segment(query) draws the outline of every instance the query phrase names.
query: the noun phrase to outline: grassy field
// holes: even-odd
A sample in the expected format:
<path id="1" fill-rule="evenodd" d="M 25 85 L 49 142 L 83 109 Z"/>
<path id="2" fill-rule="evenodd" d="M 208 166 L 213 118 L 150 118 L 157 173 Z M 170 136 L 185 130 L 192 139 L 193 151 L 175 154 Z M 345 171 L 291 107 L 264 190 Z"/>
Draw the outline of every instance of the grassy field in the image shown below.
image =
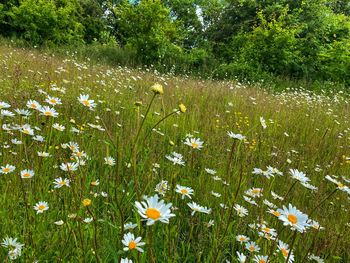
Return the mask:
<path id="1" fill-rule="evenodd" d="M 62 58 L 41 54 L 36 51 L 0 46 L 0 107 L 1 111 L 0 126 L 1 147 L 0 166 L 0 257 L 1 261 L 34 262 L 218 262 L 349 262 L 350 203 L 350 98 L 340 91 L 315 94 L 301 90 L 290 90 L 278 94 L 254 87 L 247 87 L 238 83 L 205 81 L 183 77 L 168 76 L 146 71 L 115 68 L 75 60 L 72 55 Z"/>

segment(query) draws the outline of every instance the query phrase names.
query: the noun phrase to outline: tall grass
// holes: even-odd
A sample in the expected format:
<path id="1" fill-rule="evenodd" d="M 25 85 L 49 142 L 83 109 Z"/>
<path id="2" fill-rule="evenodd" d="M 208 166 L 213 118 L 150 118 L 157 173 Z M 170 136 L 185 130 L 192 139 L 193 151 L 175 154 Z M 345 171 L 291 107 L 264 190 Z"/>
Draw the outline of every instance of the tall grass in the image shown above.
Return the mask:
<path id="1" fill-rule="evenodd" d="M 11 104 L 9 111 L 26 108 L 27 100 L 35 100 L 45 106 L 48 96 L 60 98 L 63 103 L 53 106 L 60 115 L 56 118 L 42 116 L 38 110 L 27 109 L 32 113 L 28 118 L 15 113 L 13 118 L 1 115 L 1 146 L 0 167 L 9 164 L 15 166 L 14 172 L 0 174 L 0 238 L 12 237 L 25 246 L 18 251 L 4 243 L 0 251 L 0 258 L 8 262 L 12 253 L 17 253 L 19 262 L 119 262 L 123 257 L 138 262 L 237 262 L 237 252 L 245 253 L 248 262 L 259 259 L 257 255 L 266 256 L 272 262 L 282 262 L 293 259 L 296 263 L 311 260 L 313 254 L 329 262 L 348 262 L 350 242 L 348 236 L 350 219 L 348 190 L 350 169 L 349 126 L 349 99 L 346 94 L 331 91 L 326 95 L 316 95 L 301 89 L 276 93 L 227 81 L 205 81 L 119 67 L 112 67 L 77 61 L 71 56 L 64 59 L 28 49 L 18 49 L 0 46 L 0 77 L 1 101 Z M 145 196 L 156 195 L 167 204 L 172 202 L 171 211 L 175 216 L 170 218 L 168 224 L 158 221 L 148 227 L 135 206 Z M 303 234 L 283 225 L 281 219 L 267 212 L 269 206 L 276 211 L 291 204 L 319 223 L 322 228 L 307 226 Z M 144 253 L 139 252 L 129 245 L 129 251 L 124 251 L 123 237 L 128 231 L 142 238 Z M 297 169 L 305 173 L 317 190 L 308 189 L 291 176 L 290 169 Z M 237 235 L 246 235 L 260 247 L 260 251 L 252 253 L 236 239 Z M 194 192 L 191 200 L 175 191 L 177 185 L 190 187 Z M 173 152 L 183 154 L 184 165 L 173 164 L 167 157 Z M 88 108 L 77 99 L 82 94 L 88 94 L 97 106 Z M 185 139 L 193 137 L 204 141 L 203 148 L 184 144 Z M 63 171 L 59 166 L 70 162 L 79 162 L 76 171 Z M 33 207 L 40 201 L 47 201 L 49 208 L 40 214 Z M 55 188 L 54 180 L 60 177 L 68 179 L 71 185 Z M 188 204 L 193 201 L 209 209 L 193 213 Z M 155 83 L 161 83 L 165 94 L 156 94 L 149 88 Z M 35 175 L 31 179 L 21 178 L 20 172 L 26 169 L 34 170 Z M 29 124 L 33 130 L 34 136 L 23 133 L 23 124 Z M 290 245 L 285 255 L 278 245 L 278 240 Z M 227 135 L 228 131 L 245 136 L 243 140 L 231 138 Z M 63 132 L 52 127 L 55 122 L 66 127 Z M 240 213 L 235 205 L 240 205 L 247 209 L 247 215 Z M 66 146 L 70 141 L 78 144 L 79 150 Z M 128 221 L 137 225 L 133 230 L 126 230 Z M 35 135 L 44 135 L 44 142 L 33 140 Z M 181 103 L 188 108 L 182 113 L 177 106 Z M 105 157 L 112 157 L 115 163 L 106 164 Z M 253 174 L 254 168 L 261 168 L 265 173 Z M 245 201 L 244 196 L 250 196 L 255 205 Z M 51 155 L 46 158 L 37 155 L 44 151 Z M 284 200 L 276 199 L 271 192 L 277 193 Z M 337 184 L 326 179 L 327 175 L 338 176 L 330 178 Z M 267 122 L 265 129 L 261 117 Z M 23 143 L 17 145 L 15 138 Z M 267 170 L 267 165 L 276 168 Z"/>

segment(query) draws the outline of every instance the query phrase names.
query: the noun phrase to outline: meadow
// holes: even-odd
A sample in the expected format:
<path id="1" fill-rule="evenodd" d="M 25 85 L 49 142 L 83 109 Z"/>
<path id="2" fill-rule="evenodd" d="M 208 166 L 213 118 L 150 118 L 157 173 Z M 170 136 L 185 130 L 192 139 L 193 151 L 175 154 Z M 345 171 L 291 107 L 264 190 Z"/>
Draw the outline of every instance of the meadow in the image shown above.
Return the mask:
<path id="1" fill-rule="evenodd" d="M 0 48 L 0 151 L 0 259 L 4 262 L 255 262 L 350 262 L 350 230 L 350 100 L 347 92 L 326 90 L 317 94 L 301 89 L 279 92 L 229 81 L 200 80 L 185 76 L 162 75 L 153 70 L 110 67 L 76 59 L 73 53 L 58 57 L 28 49 L 17 49 L 3 44 Z"/>

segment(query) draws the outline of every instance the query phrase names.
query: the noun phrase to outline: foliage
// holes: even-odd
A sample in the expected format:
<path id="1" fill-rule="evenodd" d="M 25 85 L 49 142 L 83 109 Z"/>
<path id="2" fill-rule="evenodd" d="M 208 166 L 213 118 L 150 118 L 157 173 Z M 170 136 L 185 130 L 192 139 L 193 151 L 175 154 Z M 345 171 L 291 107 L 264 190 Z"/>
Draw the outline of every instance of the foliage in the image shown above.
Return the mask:
<path id="1" fill-rule="evenodd" d="M 350 39 L 350 6 L 348 1 L 338 0 L 219 0 L 145 0 L 139 1 L 121 0 L 0 0 L 0 35 L 25 39 L 30 45 L 51 46 L 71 45 L 77 49 L 83 48 L 80 44 L 91 44 L 96 53 L 113 55 L 114 50 L 118 55 L 114 58 L 106 58 L 101 60 L 122 64 L 129 60 L 133 66 L 137 63 L 148 66 L 152 65 L 163 71 L 198 74 L 220 77 L 236 76 L 248 80 L 264 79 L 268 76 L 298 80 L 315 81 L 333 81 L 341 84 L 350 85 L 349 66 L 350 55 L 348 51 Z M 101 46 L 101 52 L 97 52 L 97 46 Z M 120 54 L 124 49 L 125 55 Z"/>

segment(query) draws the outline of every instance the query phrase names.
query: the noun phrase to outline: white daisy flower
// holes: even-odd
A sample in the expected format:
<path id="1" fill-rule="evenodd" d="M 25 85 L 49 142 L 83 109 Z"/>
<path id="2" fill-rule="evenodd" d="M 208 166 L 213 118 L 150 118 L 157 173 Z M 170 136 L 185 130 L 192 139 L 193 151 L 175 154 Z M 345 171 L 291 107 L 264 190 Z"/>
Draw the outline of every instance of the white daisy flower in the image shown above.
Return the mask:
<path id="1" fill-rule="evenodd" d="M 288 208 L 284 206 L 283 205 L 283 209 L 278 209 L 277 211 L 281 214 L 279 217 L 280 220 L 284 222 L 282 223 L 287 226 L 291 226 L 293 230 L 296 230 L 300 232 L 304 232 L 306 229 L 310 227 L 311 226 L 307 223 L 308 221 L 308 217 L 307 215 L 302 213 L 301 211 L 289 204 Z"/>
<path id="2" fill-rule="evenodd" d="M 139 214 L 146 220 L 147 220 L 147 225 L 151 225 L 155 223 L 156 221 L 160 221 L 164 223 L 169 223 L 170 218 L 175 216 L 175 214 L 171 213 L 170 207 L 171 208 L 172 207 L 172 203 L 165 204 L 163 200 L 159 200 L 159 198 L 157 194 L 156 193 L 153 197 L 149 197 L 145 196 L 143 198 L 145 201 L 140 202 L 136 201 L 135 204 Z"/>
<path id="3" fill-rule="evenodd" d="M 187 197 L 191 199 L 191 195 L 193 195 L 194 190 L 188 187 L 177 185 L 176 186 L 176 190 L 175 190 L 176 192 L 181 194 L 183 196 L 180 198 L 185 199 L 183 198 Z"/>
<path id="4" fill-rule="evenodd" d="M 125 233 L 122 242 L 125 247 L 123 249 L 124 251 L 133 250 L 135 249 L 139 251 L 140 252 L 144 252 L 144 250 L 140 247 L 146 244 L 144 243 L 146 242 L 141 242 L 142 237 L 137 237 L 136 240 L 134 234 L 130 233 Z"/>
<path id="5" fill-rule="evenodd" d="M 25 169 L 27 170 L 22 170 L 20 173 L 21 178 L 26 179 L 32 178 L 34 176 L 34 172 L 33 170 L 29 170 Z"/>
<path id="6" fill-rule="evenodd" d="M 192 209 L 192 212 L 191 214 L 192 216 L 196 213 L 194 212 L 199 212 L 209 214 L 211 213 L 211 209 L 210 209 L 206 207 L 201 206 L 194 202 L 186 204 Z"/>
<path id="7" fill-rule="evenodd" d="M 198 138 L 186 138 L 184 144 L 185 144 L 193 148 L 193 149 L 197 149 L 200 150 L 203 146 L 203 141 L 202 141 Z"/>
<path id="8" fill-rule="evenodd" d="M 37 214 L 42 213 L 47 210 L 49 209 L 48 203 L 44 201 L 40 201 L 34 206 L 34 210 L 38 211 L 37 212 Z"/>

